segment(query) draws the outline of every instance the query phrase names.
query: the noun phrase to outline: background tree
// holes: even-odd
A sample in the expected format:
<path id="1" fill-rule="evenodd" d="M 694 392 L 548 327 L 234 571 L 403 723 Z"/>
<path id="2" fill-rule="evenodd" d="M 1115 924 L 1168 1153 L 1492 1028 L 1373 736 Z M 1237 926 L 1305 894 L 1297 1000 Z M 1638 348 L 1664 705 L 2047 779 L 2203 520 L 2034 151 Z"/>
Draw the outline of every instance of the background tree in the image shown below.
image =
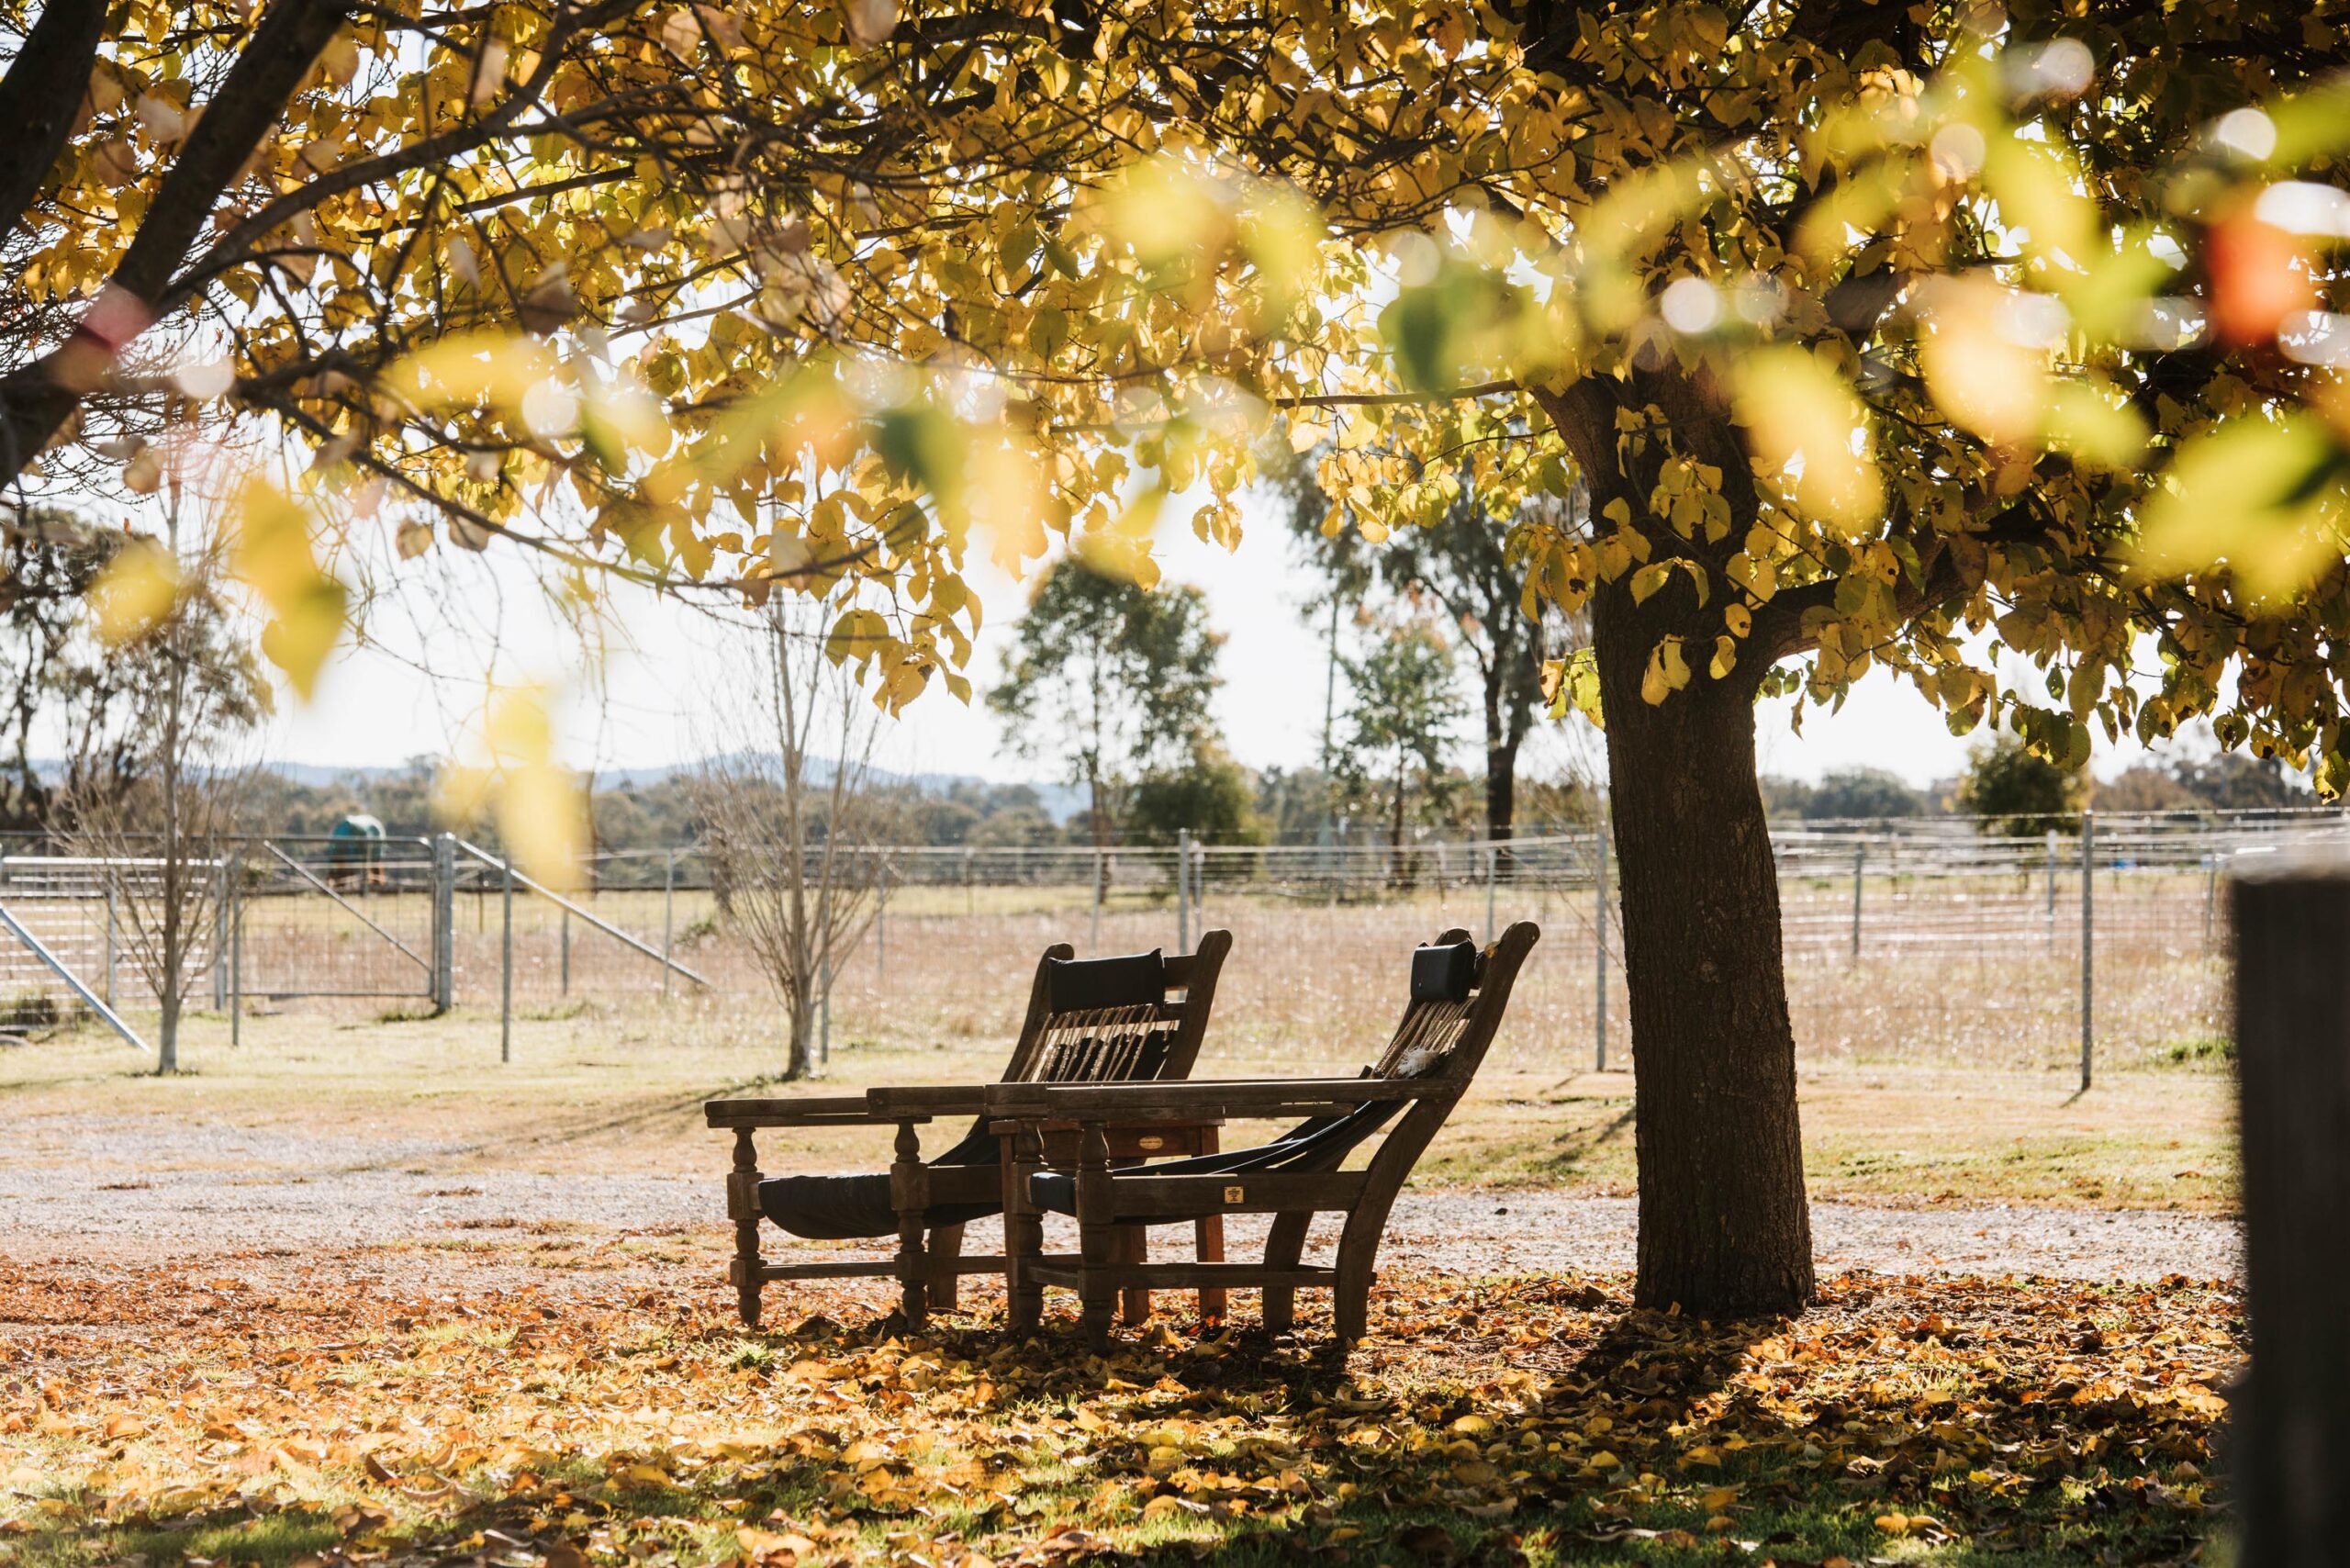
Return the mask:
<path id="1" fill-rule="evenodd" d="M 1070 781 L 1087 790 L 1091 843 L 1107 848 L 1136 779 L 1155 769 L 1171 777 L 1196 770 L 1200 757 L 1217 746 L 1210 702 L 1220 682 L 1215 664 L 1221 639 L 1208 628 L 1205 598 L 1195 587 L 1148 588 L 1068 556 L 1046 571 L 1021 622 L 1004 678 L 988 695 L 989 705 L 1007 722 L 1009 745 L 1023 756 L 1061 758 Z"/>
<path id="2" fill-rule="evenodd" d="M 1254 786 L 1248 771 L 1213 741 L 1199 747 L 1177 769 L 1147 772 L 1134 788 L 1125 821 L 1135 836 L 1144 842 L 1172 843 L 1179 832 L 1187 831 L 1203 841 L 1232 845 L 1261 843 L 1263 833 L 1256 812 Z"/>
<path id="3" fill-rule="evenodd" d="M 878 718 L 847 666 L 830 658 L 820 625 L 805 606 L 780 600 L 769 607 L 750 633 L 761 664 L 757 694 L 689 777 L 688 792 L 701 823 L 713 888 L 722 889 L 724 915 L 739 930 L 780 1002 L 788 1032 L 783 1078 L 800 1080 L 815 1071 L 820 1009 L 841 961 L 862 939 L 872 920 L 888 867 L 879 846 L 890 842 L 897 819 L 885 794 L 872 788 L 870 758 Z"/>
<path id="4" fill-rule="evenodd" d="M 36 832 L 50 824 L 58 778 L 37 767 L 33 754 L 37 734 L 52 746 L 71 744 L 77 756 L 63 770 L 69 778 L 92 767 L 117 780 L 126 778 L 131 760 L 114 745 L 124 737 L 104 716 L 120 692 L 126 664 L 114 664 L 89 631 L 85 596 L 98 580 L 121 542 L 61 512 L 39 515 L 6 534 L 4 544 L 6 577 L 0 583 L 0 715 L 5 715 L 5 779 L 0 781 L 0 828 Z"/>
<path id="5" fill-rule="evenodd" d="M 1422 622 L 1407 622 L 1396 626 L 1345 667 L 1350 689 L 1347 743 L 1340 757 L 1341 770 L 1360 789 L 1383 798 L 1391 851 L 1403 849 L 1407 816 L 1416 790 L 1424 794 L 1441 790 L 1446 775 L 1445 754 L 1452 727 L 1466 711 L 1459 694 L 1452 653 L 1437 630 Z M 1399 875 L 1406 865 L 1398 856 Z"/>
<path id="6" fill-rule="evenodd" d="M 138 540 L 122 547 L 148 554 L 157 573 L 170 573 L 170 603 L 112 653 L 128 711 L 116 756 L 121 772 L 85 770 L 71 780 L 52 808 L 51 825 L 62 817 L 69 852 L 98 862 L 97 876 L 114 908 L 121 949 L 157 1002 L 159 1073 L 178 1072 L 180 1024 L 199 957 L 218 958 L 216 943 L 234 879 L 241 875 L 241 834 L 248 830 L 254 774 L 249 745 L 271 705 L 271 689 L 251 648 L 249 633 L 224 591 L 223 551 L 217 540 L 182 550 L 175 525 L 163 541 Z M 101 623 L 112 623 L 110 605 L 98 604 Z"/>
<path id="7" fill-rule="evenodd" d="M 2064 767 L 2033 752 L 2019 736 L 2000 733 L 1971 747 L 1968 764 L 1959 781 L 1954 799 L 1956 809 L 1978 816 L 1977 831 L 1986 834 L 2033 837 L 2052 829 L 2073 835 L 2080 831 L 2079 814 L 2087 801 L 2088 784 L 2084 769 Z"/>
<path id="8" fill-rule="evenodd" d="M 1279 476 L 1290 530 L 1323 577 L 1329 603 L 1360 604 L 1373 584 L 1382 585 L 1412 612 L 1438 607 L 1449 622 L 1478 679 L 1483 731 L 1483 834 L 1502 840 L 1513 834 L 1517 813 L 1517 762 L 1523 745 L 1546 705 L 1544 669 L 1572 653 L 1575 629 L 1539 599 L 1529 605 L 1523 563 L 1511 557 L 1512 520 L 1493 517 L 1472 491 L 1461 487 L 1439 517 L 1425 525 L 1396 530 L 1373 547 L 1327 502 L 1311 471 L 1298 465 Z M 1564 513 L 1574 502 L 1538 496 L 1526 504 L 1547 512 Z M 1551 527 L 1575 527 L 1562 517 L 1552 517 Z"/>
<path id="9" fill-rule="evenodd" d="M 1766 801 L 1774 815 L 1791 816 L 1811 821 L 1901 818 L 1926 814 L 1930 805 L 1926 795 L 1889 770 L 1863 767 L 1830 770 L 1815 782 L 1774 778 L 1762 780 Z"/>

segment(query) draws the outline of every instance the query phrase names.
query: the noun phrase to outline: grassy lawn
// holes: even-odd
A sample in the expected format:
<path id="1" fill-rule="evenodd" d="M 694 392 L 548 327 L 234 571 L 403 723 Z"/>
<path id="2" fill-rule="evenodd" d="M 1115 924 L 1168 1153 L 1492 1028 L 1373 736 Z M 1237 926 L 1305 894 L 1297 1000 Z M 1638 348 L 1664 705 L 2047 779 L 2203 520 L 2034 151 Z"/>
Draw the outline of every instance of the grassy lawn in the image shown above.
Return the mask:
<path id="1" fill-rule="evenodd" d="M 422 1295 L 348 1284 L 330 1260 L 246 1279 L 233 1260 L 205 1280 L 24 1269 L 0 1286 L 0 1560 L 31 1568 L 134 1563 L 308 1568 L 375 1562 L 510 1568 L 755 1563 L 1365 1562 L 1583 1564 L 2180 1562 L 2198 1555 L 2209 1530 L 2218 1383 L 2243 1354 L 2238 1301 L 2187 1282 L 2129 1289 L 1846 1277 L 1802 1320 L 1717 1325 L 1626 1309 L 1621 1279 L 1481 1280 L 1399 1274 L 1374 1299 L 1372 1339 L 1342 1361 L 1315 1315 L 1293 1342 L 1240 1331 L 1204 1339 L 1183 1316 L 1097 1361 L 1060 1320 L 1037 1343 L 1008 1345 L 974 1317 L 949 1317 L 923 1338 L 893 1333 L 878 1294 L 822 1286 L 792 1293 L 783 1327 L 748 1334 L 697 1293 L 615 1279 Z"/>
<path id="2" fill-rule="evenodd" d="M 193 1020 L 183 1054 L 191 1074 L 168 1082 L 140 1075 L 135 1054 L 92 1031 L 0 1053 L 0 1102 L 12 1117 L 185 1118 L 332 1139 L 339 1160 L 399 1163 L 408 1150 L 431 1145 L 435 1170 L 467 1163 L 563 1172 L 591 1157 L 600 1170 L 684 1172 L 718 1170 L 724 1153 L 698 1114 L 703 1098 L 767 1088 L 780 1050 L 770 1020 L 739 1003 L 549 1003 L 517 1017 L 510 1064 L 499 1064 L 497 1017 L 466 1009 L 436 1020 L 330 1019 L 297 1011 L 245 1019 L 237 1048 L 217 1015 Z M 1808 1180 L 1816 1198 L 1899 1203 L 1932 1199 L 2231 1212 L 2234 1190 L 2232 1090 L 2223 1060 L 2136 1066 L 2109 1072 L 2085 1096 L 2062 1073 L 1832 1062 L 1807 1065 L 1802 1081 Z M 1419 1170 L 1422 1183 L 1555 1187 L 1574 1193 L 1628 1193 L 1634 1178 L 1630 1074 L 1567 1073 L 1530 1062 L 1525 1050 L 1496 1054 Z M 985 1020 L 972 1018 L 931 1036 L 835 1033 L 830 1086 L 985 1081 L 1001 1069 L 1003 1047 Z M 769 1134 L 770 1169 L 805 1158 L 821 1169 L 872 1158 L 869 1136 Z M 1306 1066 L 1241 1038 L 1226 1049 L 1226 1073 L 1306 1070 Z M 0 1160 L 42 1159 L 39 1134 L 1 1152 Z M 1219 1046 L 1213 1042 L 1202 1075 L 1219 1071 Z"/>

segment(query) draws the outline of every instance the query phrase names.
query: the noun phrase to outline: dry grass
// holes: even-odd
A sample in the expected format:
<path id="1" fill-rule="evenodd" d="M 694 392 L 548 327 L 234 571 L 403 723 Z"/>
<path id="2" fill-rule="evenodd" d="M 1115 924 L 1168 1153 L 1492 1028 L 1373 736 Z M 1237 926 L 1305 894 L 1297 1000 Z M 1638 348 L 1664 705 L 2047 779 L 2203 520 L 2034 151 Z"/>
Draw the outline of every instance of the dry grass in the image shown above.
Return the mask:
<path id="1" fill-rule="evenodd" d="M 539 1170 L 714 1171 L 723 1153 L 698 1115 L 703 1098 L 765 1087 L 782 1052 L 769 1011 L 724 997 L 533 1005 L 514 1021 L 511 1064 L 498 1062 L 498 1019 L 472 1007 L 441 1018 L 333 1020 L 302 1010 L 249 1017 L 232 1050 L 224 1017 L 196 1015 L 182 1049 L 193 1075 L 168 1082 L 139 1075 L 140 1058 L 95 1031 L 0 1052 L 0 1103 L 13 1115 L 158 1115 L 332 1136 L 352 1164 L 397 1157 L 388 1151 L 429 1144 L 486 1166 Z M 1952 1198 L 2228 1212 L 2235 1200 L 2230 1081 L 2205 1063 L 2112 1071 L 2086 1097 L 2060 1072 L 1858 1064 L 1830 1058 L 1807 1066 L 1802 1081 L 1808 1166 L 1815 1195 L 1888 1202 Z M 1560 1070 L 1521 1019 L 1421 1170 L 1423 1182 L 1551 1186 L 1585 1193 L 1628 1193 L 1634 1173 L 1630 1075 Z M 934 1010 L 925 1026 L 883 1013 L 844 1010 L 835 1021 L 831 1078 L 836 1083 L 984 1081 L 1002 1067 L 1019 980 L 1003 975 L 982 995 Z M 1220 1006 L 1202 1073 L 1225 1076 L 1355 1066 L 1373 1043 L 1346 1056 L 1290 1017 L 1262 1015 L 1241 991 Z M 871 1138 L 836 1132 L 770 1137 L 772 1166 L 803 1159 L 830 1169 L 875 1158 Z"/>
<path id="2" fill-rule="evenodd" d="M 2031 1072 L 2066 1067 L 2079 1052 L 2077 891 L 2047 907 L 2044 886 L 2011 876 L 1920 879 L 1887 875 L 1866 884 L 1861 958 L 1852 958 L 1850 882 L 1790 878 L 1785 889 L 1791 1012 L 1807 1066 L 1887 1065 Z M 1236 934 L 1216 1034 L 1221 1059 L 1248 1070 L 1349 1065 L 1372 1054 L 1392 1014 L 1405 947 L 1449 925 L 1487 928 L 1483 889 L 1377 890 L 1375 902 L 1342 902 L 1270 886 L 1212 890 L 1202 917 Z M 917 1043 L 1001 1038 L 1015 1023 L 1032 956 L 1051 941 L 1070 940 L 1082 950 L 1129 951 L 1178 944 L 1177 912 L 1154 890 L 1118 890 L 1097 920 L 1085 888 L 1044 885 L 901 888 L 878 933 L 841 967 L 834 1012 L 845 1033 Z M 2224 1033 L 2224 934 L 2206 924 L 2206 881 L 2199 875 L 2154 871 L 2098 879 L 2097 1029 L 2100 1062 L 2121 1068 L 2214 1053 Z M 263 1001 L 301 993 L 350 1019 L 423 1001 L 425 969 L 350 913 L 314 893 L 247 902 L 243 991 Z M 1522 978 L 1500 1058 L 1532 1072 L 1562 1072 L 1595 1062 L 1595 937 L 1590 889 L 1503 886 L 1494 899 L 1493 920 L 1536 919 L 1546 933 Z M 659 964 L 525 892 L 514 903 L 512 995 L 524 1011 L 587 999 L 625 1014 L 664 993 Z M 609 890 L 589 900 L 599 916 L 660 948 L 666 930 L 677 960 L 708 979 L 723 1006 L 745 1021 L 766 1011 L 766 984 L 744 944 L 728 934 L 707 891 Z M 457 896 L 454 939 L 460 1001 L 495 1008 L 506 941 L 501 899 L 494 889 Z M 87 964 L 104 947 L 97 907 L 50 900 L 20 909 L 60 949 Z M 414 955 L 431 953 L 429 901 L 422 892 L 376 892 L 352 901 Z M 1606 985 L 1610 1060 L 1623 1066 L 1629 1046 L 1620 950 L 1611 931 Z M 16 970 L 0 962 L 0 983 L 20 983 Z"/>

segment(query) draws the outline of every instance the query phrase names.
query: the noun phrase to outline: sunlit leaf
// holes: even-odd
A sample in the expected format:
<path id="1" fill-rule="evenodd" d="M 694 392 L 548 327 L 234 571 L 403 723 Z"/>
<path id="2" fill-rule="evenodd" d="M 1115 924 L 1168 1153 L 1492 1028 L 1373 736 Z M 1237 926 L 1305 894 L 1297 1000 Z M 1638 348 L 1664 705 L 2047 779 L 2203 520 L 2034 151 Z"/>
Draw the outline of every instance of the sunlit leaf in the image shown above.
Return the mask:
<path id="1" fill-rule="evenodd" d="M 1884 486 L 1874 464 L 1870 424 L 1859 398 L 1841 375 L 1801 348 L 1783 346 L 1750 352 L 1738 364 L 1736 406 L 1739 420 L 1747 429 L 1759 472 L 1771 478 L 1791 476 L 1793 496 L 1803 509 L 1856 533 L 1874 524 L 1884 510 Z"/>
<path id="2" fill-rule="evenodd" d="M 151 540 L 134 539 L 118 549 L 91 588 L 90 601 L 98 634 L 107 644 L 118 646 L 142 637 L 169 615 L 181 590 L 182 575 L 177 562 L 164 546 Z"/>
<path id="3" fill-rule="evenodd" d="M 2142 568 L 2161 576 L 2178 576 L 2226 566 L 2261 601 L 2282 601 L 2307 585 L 2322 565 L 2344 555 L 2344 480 L 2350 465 L 2322 423 L 2305 415 L 2277 420 L 2244 420 L 2226 424 L 2188 442 L 2172 464 L 2143 515 L 2135 557 Z"/>

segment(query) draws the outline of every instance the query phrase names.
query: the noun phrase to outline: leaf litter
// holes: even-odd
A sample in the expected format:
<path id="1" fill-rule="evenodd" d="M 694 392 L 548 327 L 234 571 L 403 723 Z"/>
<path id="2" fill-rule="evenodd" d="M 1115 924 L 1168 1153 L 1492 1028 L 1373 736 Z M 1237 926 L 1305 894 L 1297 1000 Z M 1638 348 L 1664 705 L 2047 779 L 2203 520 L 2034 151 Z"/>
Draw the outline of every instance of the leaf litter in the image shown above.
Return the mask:
<path id="1" fill-rule="evenodd" d="M 1723 1324 L 1629 1308 L 1620 1275 L 1477 1280 L 1435 1271 L 1393 1271 L 1374 1299 L 1371 1338 L 1342 1360 L 1320 1316 L 1281 1340 L 1241 1324 L 1204 1337 L 1180 1294 L 1106 1360 L 1085 1354 L 1066 1320 L 1024 1346 L 1002 1339 L 990 1304 L 909 1335 L 867 1284 L 769 1290 L 770 1330 L 745 1331 L 701 1278 L 675 1288 L 445 1290 L 408 1300 L 319 1258 L 290 1279 L 128 1271 L 99 1280 L 57 1265 L 22 1267 L 0 1283 L 0 1562 L 36 1568 L 779 1568 L 886 1562 L 944 1568 L 1134 1562 L 1740 1563 L 1822 1568 L 1996 1553 L 2014 1562 L 2196 1562 L 2224 1507 L 2211 1475 L 2224 1387 L 2244 1355 L 2241 1300 L 2229 1287 L 2173 1278 L 2153 1286 L 1844 1274 L 1800 1318 Z"/>

